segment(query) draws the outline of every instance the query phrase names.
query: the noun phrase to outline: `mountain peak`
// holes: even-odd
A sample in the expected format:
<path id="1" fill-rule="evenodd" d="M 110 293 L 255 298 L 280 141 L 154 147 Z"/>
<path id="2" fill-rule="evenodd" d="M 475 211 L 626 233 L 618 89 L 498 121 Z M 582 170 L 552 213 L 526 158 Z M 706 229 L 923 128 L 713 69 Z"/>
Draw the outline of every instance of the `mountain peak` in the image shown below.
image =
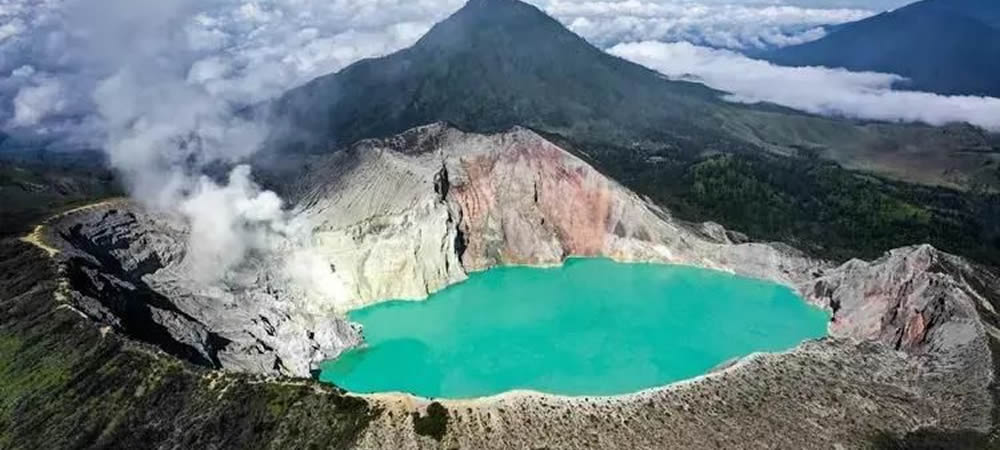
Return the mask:
<path id="1" fill-rule="evenodd" d="M 557 21 L 536 7 L 518 0 L 469 0 L 464 6 L 445 20 L 433 27 L 418 43 L 416 47 L 434 47 L 438 48 L 467 47 L 481 40 L 488 40 L 497 45 L 521 43 L 533 45 L 549 42 L 560 42 L 579 41 L 578 44 L 589 46 L 585 41 L 566 29 Z"/>
<path id="2" fill-rule="evenodd" d="M 515 6 L 518 4 L 526 5 L 525 3 L 519 0 L 469 0 L 463 8 L 480 8 L 505 7 Z"/>
<path id="3" fill-rule="evenodd" d="M 277 105 L 277 113 L 321 146 L 350 144 L 358 139 L 387 136 L 430 122 L 447 121 L 466 131 L 493 132 L 519 125 L 554 133 L 581 133 L 604 140 L 627 140 L 683 134 L 684 146 L 694 149 L 710 145 L 700 139 L 716 132 L 691 132 L 705 127 L 699 118 L 711 115 L 718 93 L 700 85 L 669 81 L 652 71 L 603 52 L 536 7 L 517 0 L 472 0 L 433 28 L 412 47 L 384 57 L 360 61 L 339 72 L 315 80 L 286 94 Z M 724 140 L 712 138 L 712 145 Z"/>
<path id="4" fill-rule="evenodd" d="M 558 23 L 541 10 L 534 6 L 519 0 L 470 0 L 443 23 L 450 21 L 467 21 L 467 23 L 490 24 L 509 24 L 513 20 L 542 21 L 550 21 Z"/>
<path id="5" fill-rule="evenodd" d="M 533 6 L 518 0 L 470 0 L 458 11 L 472 11 L 481 12 L 486 11 L 493 12 L 506 9 L 510 10 L 515 9 L 521 9 L 528 8 L 538 10 Z"/>

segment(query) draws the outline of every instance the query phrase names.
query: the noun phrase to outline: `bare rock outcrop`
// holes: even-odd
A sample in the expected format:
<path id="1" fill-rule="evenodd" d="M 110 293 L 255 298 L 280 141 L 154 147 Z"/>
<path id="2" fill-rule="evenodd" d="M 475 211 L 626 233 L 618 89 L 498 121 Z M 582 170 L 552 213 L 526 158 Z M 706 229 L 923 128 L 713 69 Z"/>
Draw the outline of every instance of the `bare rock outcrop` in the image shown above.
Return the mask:
<path id="1" fill-rule="evenodd" d="M 313 362 L 325 359 L 360 342 L 360 334 L 356 328 L 330 310 L 325 314 L 314 314 L 315 308 L 304 308 L 296 299 L 296 294 L 283 278 L 272 273 L 273 260 L 253 259 L 235 273 L 231 282 L 205 287 L 193 282 L 184 265 L 186 226 L 179 218 L 149 212 L 126 200 L 109 202 L 76 211 L 51 221 L 46 232 L 47 240 L 54 244 L 66 281 L 61 293 L 70 305 L 89 317 L 138 340 L 153 344 L 174 355 L 202 365 L 245 372 L 308 375 Z"/>
<path id="2" fill-rule="evenodd" d="M 807 298 L 835 312 L 829 328 L 831 335 L 881 343 L 887 347 L 904 353 L 921 364 L 921 387 L 925 396 L 939 398 L 939 426 L 989 431 L 992 418 L 984 411 L 992 411 L 997 400 L 995 391 L 997 355 L 993 353 L 1000 335 L 996 306 L 1000 304 L 1000 279 L 992 271 L 926 245 L 895 249 L 878 260 L 871 262 L 853 260 L 800 288 Z M 954 402 L 955 397 L 962 397 L 962 402 Z"/>
<path id="3" fill-rule="evenodd" d="M 499 265 L 557 265 L 569 256 L 602 256 L 618 260 L 686 264 L 717 269 L 793 285 L 809 279 L 827 264 L 804 257 L 786 245 L 754 243 L 734 244 L 717 224 L 698 226 L 676 222 L 669 213 L 634 194 L 574 156 L 531 131 L 520 128 L 493 135 L 465 133 L 439 123 L 414 129 L 392 139 L 364 141 L 344 152 L 313 164 L 313 169 L 293 190 L 298 213 L 316 225 L 315 235 L 328 259 L 348 281 L 352 305 L 362 305 L 388 298 L 420 298 L 465 278 L 466 271 L 480 271 Z"/>

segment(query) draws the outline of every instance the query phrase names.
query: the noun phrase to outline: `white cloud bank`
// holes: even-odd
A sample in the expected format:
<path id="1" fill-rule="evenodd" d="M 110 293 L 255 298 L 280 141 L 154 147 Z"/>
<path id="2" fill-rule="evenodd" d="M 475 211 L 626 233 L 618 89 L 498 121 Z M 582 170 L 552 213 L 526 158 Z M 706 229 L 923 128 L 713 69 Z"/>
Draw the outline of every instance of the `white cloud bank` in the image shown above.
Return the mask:
<path id="1" fill-rule="evenodd" d="M 34 84 L 28 85 L 19 90 L 13 101 L 14 114 L 10 122 L 10 126 L 23 127 L 37 125 L 42 118 L 62 111 L 65 107 L 65 96 L 62 86 L 56 79 L 38 79 Z"/>
<path id="2" fill-rule="evenodd" d="M 123 42 L 110 43 L 105 29 L 89 25 L 105 23 L 107 16 L 133 15 L 139 24 L 146 21 L 146 12 L 164 11 L 171 21 L 168 51 L 170 69 L 184 72 L 176 80 L 201 90 L 219 101 L 246 104 L 262 101 L 313 78 L 336 71 L 360 59 L 387 54 L 412 44 L 434 24 L 461 6 L 464 0 L 216 0 L 190 1 L 142 2 L 103 1 L 100 9 L 85 0 L 0 0 L 0 127 L 32 127 L 49 118 L 65 121 L 66 116 L 74 118 L 63 126 L 86 125 L 70 132 L 91 133 L 101 128 L 88 119 L 98 109 L 88 94 L 98 83 L 115 74 L 114 65 L 128 53 L 153 51 L 149 46 L 165 44 L 148 40 L 135 25 Z M 37 87 L 47 80 L 57 80 L 63 88 L 62 109 L 44 108 Z M 100 39 L 118 52 L 95 51 L 92 44 Z M 22 114 L 15 120 L 15 98 L 22 95 Z M 17 75 L 18 68 L 33 67 L 32 73 Z M 93 14 L 85 15 L 88 5 Z M 91 142 L 100 143 L 100 136 Z"/>
<path id="3" fill-rule="evenodd" d="M 995 130 L 995 100 L 899 92 L 889 89 L 897 77 L 881 74 L 857 74 L 821 69 L 787 69 L 744 58 L 736 54 L 680 44 L 616 44 L 634 41 L 685 41 L 717 47 L 750 48 L 797 43 L 823 36 L 822 25 L 855 20 L 883 9 L 900 6 L 910 0 L 530 0 L 594 43 L 675 77 L 691 74 L 717 88 L 734 92 L 732 99 L 742 101 L 769 101 L 817 113 L 886 120 L 923 121 L 936 124 L 960 119 Z M 210 101 L 234 107 L 267 99 L 315 77 L 338 70 L 362 58 L 383 55 L 412 44 L 435 23 L 461 6 L 465 0 L 205 0 L 185 2 L 184 8 L 172 10 L 169 58 L 173 89 L 198 93 L 200 106 Z M 93 55 L 79 43 L 88 41 L 66 10 L 78 0 L 0 0 L 0 115 L 0 126 L 67 134 L 71 142 L 99 145 L 113 128 L 89 94 L 117 74 L 110 63 L 94 64 Z M 143 42 L 125 42 L 118 51 L 129 53 Z M 179 97 L 163 92 L 159 94 L 168 101 Z M 149 5 L 131 8 L 151 10 Z M 92 16 L 99 22 L 101 11 Z"/>
<path id="4" fill-rule="evenodd" d="M 993 131 L 1000 131 L 1000 99 L 987 97 L 963 96 L 947 96 L 927 93 L 892 90 L 893 84 L 904 79 L 896 75 L 868 72 L 857 72 L 819 67 L 784 67 L 749 58 L 735 52 L 696 46 L 688 43 L 640 42 L 617 45 L 609 49 L 610 53 L 656 70 L 670 78 L 701 82 L 711 87 L 731 93 L 726 98 L 731 101 L 746 103 L 769 102 L 817 114 L 872 120 L 914 122 L 940 125 L 956 122 L 966 122 Z"/>
<path id="5" fill-rule="evenodd" d="M 214 97 L 246 103 L 264 100 L 318 76 L 338 70 L 362 58 L 384 55 L 411 45 L 434 24 L 462 6 L 465 0 L 200 0 L 172 12 L 175 29 L 174 55 L 184 57 L 175 67 L 185 69 L 185 82 L 199 86 Z M 876 12 L 879 8 L 909 0 L 879 0 L 868 9 L 866 0 L 529 0 L 598 46 L 607 47 L 625 41 L 654 40 L 685 40 L 707 45 L 736 48 L 789 45 L 823 36 L 822 25 L 854 20 Z M 93 65 L 79 43 L 84 37 L 67 12 L 79 0 L 0 0 L 0 123 L 7 127 L 32 127 L 52 116 L 62 124 L 48 123 L 38 129 L 79 134 L 101 132 L 90 116 L 95 108 L 87 95 L 99 81 L 113 74 Z M 45 108 L 37 86 L 53 78 L 63 87 L 60 108 Z M 94 20 L 100 22 L 101 13 L 115 14 L 105 0 L 100 9 L 92 6 Z M 23 66 L 36 68 L 31 77 L 15 77 L 12 72 Z M 22 115 L 16 120 L 14 98 L 22 94 Z M 157 7 L 154 2 L 133 2 L 150 11 Z"/>
<path id="6" fill-rule="evenodd" d="M 586 1 L 550 0 L 544 7 L 546 11 L 563 21 L 572 30 L 599 46 L 606 47 L 619 43 L 648 40 L 671 41 L 687 41 L 708 46 L 739 49 L 753 49 L 792 45 L 817 39 L 826 35 L 822 25 L 837 24 L 859 20 L 874 14 L 870 9 L 838 8 L 814 8 L 779 4 L 775 5 L 760 4 L 721 3 L 687 0 L 662 0 Z"/>

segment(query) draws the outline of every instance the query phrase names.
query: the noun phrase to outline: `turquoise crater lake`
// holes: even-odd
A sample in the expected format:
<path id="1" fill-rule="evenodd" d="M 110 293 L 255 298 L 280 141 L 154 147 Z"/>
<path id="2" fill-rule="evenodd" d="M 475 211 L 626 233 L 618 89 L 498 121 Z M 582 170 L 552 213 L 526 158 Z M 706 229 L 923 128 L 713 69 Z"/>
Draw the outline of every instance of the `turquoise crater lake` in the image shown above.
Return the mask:
<path id="1" fill-rule="evenodd" d="M 433 398 L 472 398 L 523 389 L 566 395 L 609 395 L 629 393 L 702 375 L 726 361 L 756 352 L 787 350 L 808 339 L 825 336 L 829 314 L 806 303 L 785 286 L 692 267 L 648 264 L 623 264 L 601 259 L 572 259 L 560 268 L 503 267 L 471 275 L 469 279 L 435 294 L 424 302 L 392 301 L 352 311 L 349 318 L 362 324 L 367 344 L 321 365 L 320 379 L 357 393 L 402 392 Z"/>

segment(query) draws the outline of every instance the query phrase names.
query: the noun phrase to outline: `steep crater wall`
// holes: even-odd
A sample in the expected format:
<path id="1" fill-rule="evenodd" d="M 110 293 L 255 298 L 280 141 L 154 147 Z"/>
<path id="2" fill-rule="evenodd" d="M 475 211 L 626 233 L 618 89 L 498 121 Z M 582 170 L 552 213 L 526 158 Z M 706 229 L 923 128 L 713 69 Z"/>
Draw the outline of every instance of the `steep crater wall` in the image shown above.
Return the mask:
<path id="1" fill-rule="evenodd" d="M 751 243 L 715 224 L 685 224 L 529 130 L 519 129 L 493 135 L 468 134 L 442 125 L 429 125 L 390 139 L 367 141 L 312 162 L 310 171 L 287 189 L 296 215 L 314 225 L 313 245 L 343 284 L 339 298 L 309 298 L 274 270 L 281 255 L 254 255 L 220 286 L 195 288 L 185 263 L 186 228 L 183 221 L 120 200 L 77 211 L 51 221 L 42 236 L 56 251 L 65 283 L 59 293 L 69 306 L 106 327 L 201 365 L 236 371 L 306 376 L 315 364 L 361 342 L 360 332 L 342 318 L 345 310 L 392 298 L 418 299 L 465 278 L 468 272 L 505 264 L 553 265 L 570 256 L 603 256 L 618 260 L 687 264 L 755 277 L 791 286 L 811 302 L 834 311 L 828 342 L 805 345 L 786 354 L 753 359 L 722 372 L 718 379 L 745 380 L 748 372 L 781 380 L 780 373 L 830 386 L 868 385 L 855 408 L 880 408 L 899 403 L 882 425 L 898 431 L 930 427 L 988 432 L 993 425 L 997 306 L 1000 281 L 989 271 L 926 246 L 897 249 L 876 262 L 852 261 L 839 267 L 809 258 L 782 244 Z M 632 410 L 642 401 L 654 406 L 643 414 L 677 408 L 677 390 L 666 388 L 601 407 Z M 700 381 L 678 390 L 723 396 L 759 394 L 759 383 Z M 367 442 L 379 443 L 389 429 L 421 448 L 427 441 L 405 429 L 409 414 L 384 415 Z M 546 419 L 540 408 L 579 408 L 579 400 L 541 398 L 519 402 L 517 420 Z M 489 446 L 491 433 L 453 426 L 455 443 Z M 495 401 L 460 414 L 470 420 L 496 413 Z M 577 423 L 555 421 L 568 434 Z M 862 379 L 882 370 L 875 385 Z M 447 404 L 453 415 L 467 406 Z M 382 406 L 391 411 L 399 407 L 392 400 Z M 424 406 L 406 402 L 406 411 Z M 905 413 L 903 403 L 917 408 Z"/>
<path id="2" fill-rule="evenodd" d="M 65 281 L 61 294 L 73 307 L 101 324 L 138 340 L 156 345 L 167 352 L 197 364 L 236 371 L 308 376 L 312 361 L 324 359 L 360 342 L 359 331 L 322 305 L 308 307 L 301 302 L 302 294 L 271 269 L 280 263 L 268 257 L 255 256 L 221 283 L 206 286 L 195 282 L 184 260 L 187 229 L 179 218 L 149 212 L 127 201 L 116 201 L 76 211 L 53 221 L 45 230 L 45 239 L 55 247 Z"/>
<path id="3" fill-rule="evenodd" d="M 312 224 L 312 247 L 341 285 L 334 296 L 308 295 L 279 272 L 284 249 L 265 255 L 252 255 L 237 271 L 211 287 L 198 285 L 186 260 L 187 228 L 183 220 L 120 201 L 80 210 L 52 221 L 46 235 L 61 252 L 72 287 L 69 297 L 90 317 L 196 363 L 235 370 L 305 376 L 315 364 L 359 343 L 359 332 L 343 320 L 343 311 L 389 299 L 419 299 L 466 278 L 467 273 L 505 264 L 556 265 L 569 256 L 601 256 L 621 260 L 687 264 L 733 272 L 797 287 L 828 269 L 826 263 L 812 260 L 783 245 L 733 242 L 739 237 L 713 224 L 685 224 L 607 178 L 577 158 L 525 128 L 494 135 L 467 134 L 443 125 L 430 125 L 387 140 L 364 141 L 351 148 L 314 162 L 310 171 L 288 188 L 295 216 Z"/>

